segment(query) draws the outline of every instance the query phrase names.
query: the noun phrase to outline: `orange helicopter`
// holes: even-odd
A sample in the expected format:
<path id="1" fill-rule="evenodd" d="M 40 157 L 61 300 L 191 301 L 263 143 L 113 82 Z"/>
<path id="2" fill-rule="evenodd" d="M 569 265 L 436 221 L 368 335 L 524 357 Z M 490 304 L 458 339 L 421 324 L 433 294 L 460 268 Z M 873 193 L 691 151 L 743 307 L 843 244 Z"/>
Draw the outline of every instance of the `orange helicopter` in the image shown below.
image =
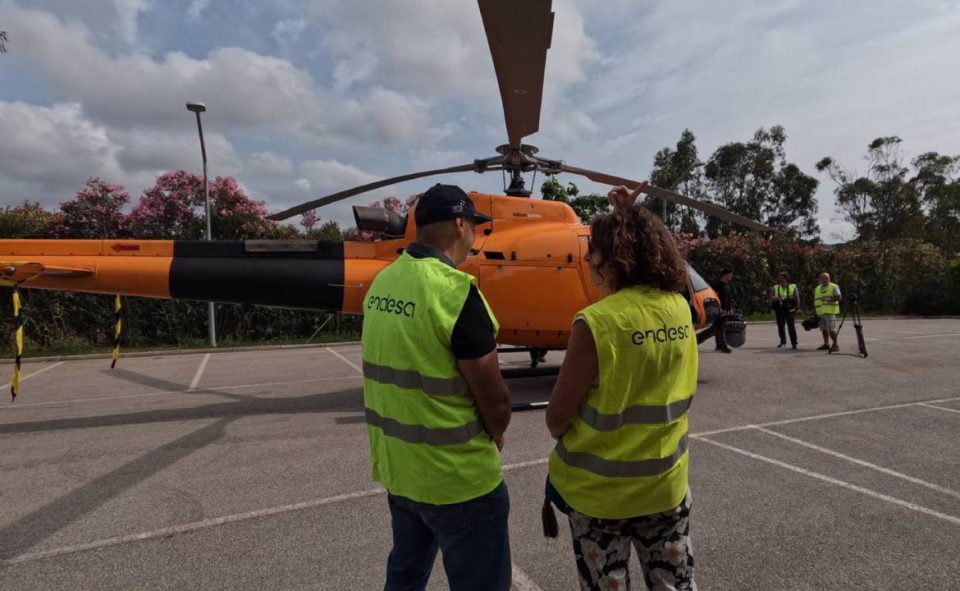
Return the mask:
<path id="1" fill-rule="evenodd" d="M 470 193 L 478 210 L 494 218 L 478 235 L 470 256 L 461 269 L 475 275 L 501 326 L 499 343 L 533 350 L 565 349 L 574 313 L 603 296 L 592 282 L 584 258 L 590 233 L 569 205 L 561 202 L 530 199 L 521 173 L 574 173 L 599 183 L 637 187 L 638 181 L 566 165 L 563 161 L 539 158 L 537 148 L 520 141 L 538 130 L 545 64 L 553 27 L 551 0 L 478 0 L 504 106 L 508 143 L 497 148 L 498 155 L 458 166 L 403 175 L 346 190 L 273 214 L 269 219 L 282 220 L 371 190 L 409 180 L 443 173 L 502 171 L 509 173 L 510 182 L 502 195 Z M 401 217 L 381 208 L 353 207 L 358 230 L 379 234 L 375 242 L 246 240 L 238 241 L 71 240 L 0 240 L 0 286 L 261 305 L 362 314 L 363 297 L 376 274 L 392 262 L 416 236 L 412 216 Z M 691 267 L 687 293 L 700 341 L 708 335 L 719 307 L 716 294 Z M 773 229 L 714 205 L 648 184 L 642 191 L 653 197 L 689 207 L 750 229 L 767 232 Z"/>

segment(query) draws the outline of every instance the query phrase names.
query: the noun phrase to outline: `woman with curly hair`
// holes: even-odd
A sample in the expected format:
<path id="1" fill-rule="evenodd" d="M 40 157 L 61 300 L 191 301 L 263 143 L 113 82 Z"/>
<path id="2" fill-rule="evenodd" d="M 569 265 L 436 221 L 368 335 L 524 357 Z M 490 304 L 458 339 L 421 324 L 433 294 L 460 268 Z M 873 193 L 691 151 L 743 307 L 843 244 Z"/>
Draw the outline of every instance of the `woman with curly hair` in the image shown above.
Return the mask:
<path id="1" fill-rule="evenodd" d="M 689 532 L 690 495 L 688 488 L 687 412 L 697 384 L 698 350 L 689 305 L 681 293 L 687 282 L 686 266 L 669 232 L 655 214 L 634 203 L 644 184 L 633 191 L 621 186 L 608 193 L 615 210 L 592 221 L 590 248 L 586 257 L 593 279 L 608 295 L 576 314 L 566 354 L 546 412 L 546 423 L 557 443 L 549 463 L 545 528 L 552 514 L 551 501 L 568 515 L 582 590 L 630 588 L 628 563 L 631 545 L 636 548 L 647 587 L 658 590 L 695 590 Z"/>

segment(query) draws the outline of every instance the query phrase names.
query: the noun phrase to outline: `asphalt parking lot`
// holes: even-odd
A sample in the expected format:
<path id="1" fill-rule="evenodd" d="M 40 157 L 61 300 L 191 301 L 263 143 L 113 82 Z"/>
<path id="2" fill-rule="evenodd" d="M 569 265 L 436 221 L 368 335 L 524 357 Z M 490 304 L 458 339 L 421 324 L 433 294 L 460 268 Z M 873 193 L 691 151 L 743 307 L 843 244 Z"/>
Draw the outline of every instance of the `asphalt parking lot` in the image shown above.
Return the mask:
<path id="1" fill-rule="evenodd" d="M 357 345 L 342 347 L 125 358 L 111 371 L 107 360 L 26 363 L 19 401 L 0 403 L 0 589 L 379 589 L 390 544 L 389 519 L 384 493 L 370 480 Z M 869 358 L 856 358 L 853 327 L 843 328 L 840 354 L 818 353 L 819 335 L 801 332 L 800 351 L 778 349 L 774 325 L 750 325 L 747 345 L 726 356 L 702 345 L 700 385 L 691 413 L 692 531 L 700 590 L 957 589 L 960 576 L 960 319 L 867 320 L 865 326 Z M 561 521 L 561 538 L 547 541 L 540 534 L 540 510 L 547 458 L 552 446 L 540 411 L 515 413 L 502 457 L 512 502 L 511 529 L 514 588 L 522 591 L 576 589 L 577 583 L 569 536 Z M 511 380 L 515 401 L 546 400 L 552 379 L 543 377 Z M 429 589 L 447 588 L 439 560 Z M 508 353 L 502 364 L 521 366 L 526 356 Z"/>

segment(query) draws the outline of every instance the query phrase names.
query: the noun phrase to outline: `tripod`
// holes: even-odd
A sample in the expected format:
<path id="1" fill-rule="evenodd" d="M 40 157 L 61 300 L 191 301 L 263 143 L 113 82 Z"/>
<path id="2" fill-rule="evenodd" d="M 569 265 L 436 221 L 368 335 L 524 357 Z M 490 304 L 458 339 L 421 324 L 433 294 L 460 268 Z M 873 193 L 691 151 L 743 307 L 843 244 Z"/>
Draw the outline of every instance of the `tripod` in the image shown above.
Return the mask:
<path id="1" fill-rule="evenodd" d="M 862 357 L 866 358 L 868 355 L 863 334 L 862 322 L 858 307 L 858 297 L 854 295 L 850 297 L 848 305 L 845 307 L 837 333 L 838 337 L 847 316 L 848 312 L 852 312 L 852 317 L 856 334 L 859 352 Z"/>

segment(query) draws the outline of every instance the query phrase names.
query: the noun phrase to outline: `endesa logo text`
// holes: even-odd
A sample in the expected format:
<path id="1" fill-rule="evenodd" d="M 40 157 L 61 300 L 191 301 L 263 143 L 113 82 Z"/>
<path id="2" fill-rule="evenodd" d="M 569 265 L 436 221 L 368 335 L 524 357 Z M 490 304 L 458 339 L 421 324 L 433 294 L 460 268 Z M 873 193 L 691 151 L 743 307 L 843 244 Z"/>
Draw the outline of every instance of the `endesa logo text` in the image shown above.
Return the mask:
<path id="1" fill-rule="evenodd" d="M 390 296 L 372 296 L 367 299 L 367 303 L 366 307 L 368 311 L 375 311 L 384 312 L 406 317 L 413 318 L 415 314 L 415 302 L 396 299 Z"/>
<path id="2" fill-rule="evenodd" d="M 685 325 L 667 328 L 665 325 L 658 329 L 650 329 L 643 331 L 636 331 L 632 333 L 632 341 L 634 345 L 641 346 L 650 341 L 659 344 L 687 339 L 691 330 L 689 325 Z"/>

